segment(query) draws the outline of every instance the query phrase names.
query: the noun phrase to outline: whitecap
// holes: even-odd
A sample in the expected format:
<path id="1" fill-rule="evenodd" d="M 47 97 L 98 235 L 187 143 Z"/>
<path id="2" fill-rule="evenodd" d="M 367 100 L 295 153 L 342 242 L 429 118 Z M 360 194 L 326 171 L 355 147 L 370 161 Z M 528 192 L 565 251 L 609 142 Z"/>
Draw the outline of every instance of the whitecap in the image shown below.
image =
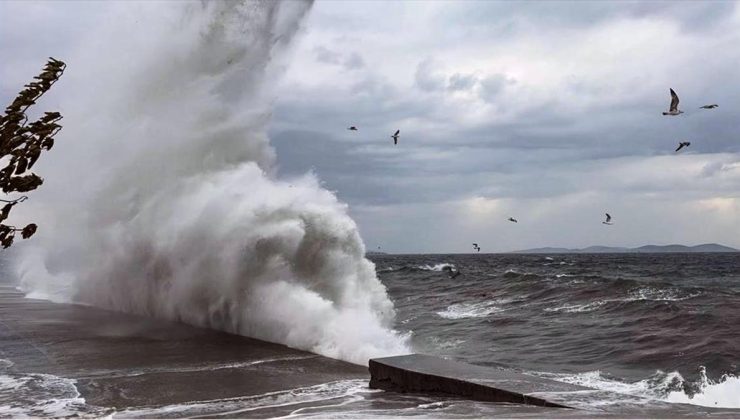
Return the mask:
<path id="1" fill-rule="evenodd" d="M 453 269 L 455 269 L 455 265 L 450 263 L 438 263 L 440 264 L 430 265 L 422 265 L 416 266 L 417 269 L 427 271 L 442 271 L 448 268 Z"/>
<path id="2" fill-rule="evenodd" d="M 615 393 L 614 400 L 600 401 L 601 406 L 618 403 L 622 401 L 619 394 L 640 397 L 646 402 L 656 400 L 672 403 L 680 403 L 719 408 L 740 408 L 740 378 L 732 375 L 723 375 L 719 381 L 713 381 L 707 378 L 705 368 L 701 366 L 700 375 L 699 392 L 690 395 L 683 390 L 686 381 L 679 372 L 665 372 L 658 369 L 651 377 L 634 382 L 627 382 L 607 377 L 600 371 L 592 371 L 575 374 L 559 374 L 535 372 L 530 372 L 536 375 L 564 382 L 610 392 Z"/>
<path id="3" fill-rule="evenodd" d="M 563 312 L 568 313 L 589 312 L 593 311 L 597 309 L 610 301 L 606 300 L 600 300 L 594 302 L 583 304 L 566 304 L 561 306 L 555 307 L 545 308 L 544 310 L 547 312 Z"/>
<path id="4" fill-rule="evenodd" d="M 701 367 L 700 392 L 688 396 L 684 391 L 674 391 L 670 392 L 665 396 L 664 400 L 669 402 L 690 404 L 709 407 L 734 408 L 740 408 L 740 377 L 727 374 L 722 376 L 719 381 L 713 381 L 707 378 L 705 368 Z"/>
<path id="5" fill-rule="evenodd" d="M 0 378 L 0 412 L 3 417 L 23 418 L 32 417 L 99 417 L 112 413 L 112 409 L 93 406 L 88 405 L 77 390 L 74 380 L 47 374 L 2 374 Z"/>
<path id="6" fill-rule="evenodd" d="M 472 303 L 461 303 L 450 305 L 443 311 L 437 312 L 437 315 L 446 319 L 453 319 L 478 318 L 485 317 L 491 314 L 504 311 L 505 310 L 495 305 L 502 302 L 496 301 L 484 301 L 486 302 Z"/>

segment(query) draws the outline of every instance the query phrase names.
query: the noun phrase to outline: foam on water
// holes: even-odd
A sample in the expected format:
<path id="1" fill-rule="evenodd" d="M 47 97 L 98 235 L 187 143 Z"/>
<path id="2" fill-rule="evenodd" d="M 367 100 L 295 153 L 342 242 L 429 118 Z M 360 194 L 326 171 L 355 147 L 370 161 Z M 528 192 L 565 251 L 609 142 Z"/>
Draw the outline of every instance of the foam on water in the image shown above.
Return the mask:
<path id="1" fill-rule="evenodd" d="M 596 310 L 609 303 L 622 303 L 646 301 L 665 302 L 682 301 L 694 298 L 700 296 L 702 292 L 688 292 L 673 288 L 664 289 L 652 287 L 631 290 L 625 298 L 601 299 L 595 301 L 584 303 L 565 304 L 558 306 L 545 308 L 544 312 L 559 312 L 570 313 L 591 312 Z M 558 274 L 556 277 L 566 276 Z"/>
<path id="2" fill-rule="evenodd" d="M 597 301 L 588 303 L 580 304 L 567 304 L 555 307 L 549 307 L 544 309 L 544 311 L 549 312 L 579 313 L 582 312 L 590 312 L 595 310 L 607 303 L 609 301 L 603 300 L 599 300 Z"/>
<path id="3" fill-rule="evenodd" d="M 0 417 L 24 418 L 29 417 L 99 417 L 111 412 L 113 410 L 86 405 L 85 398 L 81 398 L 73 380 L 45 374 L 16 374 L 4 372 L 0 374 Z"/>
<path id="4" fill-rule="evenodd" d="M 642 398 L 646 401 L 651 400 L 658 400 L 673 403 L 682 403 L 709 407 L 724 408 L 740 408 L 740 378 L 728 375 L 724 375 L 721 380 L 716 382 L 707 378 L 705 370 L 702 366 L 700 372 L 700 379 L 698 384 L 687 383 L 679 372 L 664 372 L 659 370 L 649 378 L 634 382 L 626 382 L 605 376 L 599 371 L 593 371 L 576 374 L 537 374 L 548 378 L 596 389 Z M 617 400 L 612 401 L 608 400 L 600 402 L 605 405 L 614 404 L 621 402 L 620 397 L 616 394 Z M 696 392 L 688 392 L 683 388 L 696 389 Z"/>
<path id="5" fill-rule="evenodd" d="M 494 300 L 475 303 L 461 303 L 450 305 L 443 311 L 437 312 L 437 315 L 446 319 L 453 319 L 478 318 L 485 317 L 491 314 L 504 311 L 501 307 L 497 306 L 501 302 Z"/>
<path id="6" fill-rule="evenodd" d="M 446 263 L 437 263 L 439 264 L 430 265 L 424 264 L 426 265 L 421 265 L 416 267 L 417 269 L 427 271 L 444 271 L 444 270 L 449 268 L 454 269 L 455 265 L 454 264 Z"/>
<path id="7" fill-rule="evenodd" d="M 64 57 L 69 67 L 53 96 L 65 118 L 53 158 L 40 163 L 47 182 L 27 209 L 41 227 L 31 247 L 23 249 L 17 265 L 24 289 L 34 297 L 85 303 L 116 310 L 181 321 L 263 339 L 362 364 L 372 357 L 410 352 L 403 337 L 392 330 L 394 308 L 365 253 L 365 247 L 346 207 L 312 175 L 285 181 L 275 179 L 275 155 L 266 135 L 271 109 L 273 88 L 286 62 L 291 43 L 312 3 L 295 1 L 277 2 L 230 1 L 226 2 L 112 3 L 99 28 L 92 28 L 77 57 Z"/>
<path id="8" fill-rule="evenodd" d="M 310 403 L 312 407 L 320 406 L 324 403 L 336 404 L 340 402 L 349 403 L 363 398 L 363 394 L 368 394 L 380 392 L 368 389 L 366 380 L 344 380 L 288 390 L 267 393 L 258 395 L 205 401 L 197 401 L 160 407 L 134 408 L 118 412 L 115 417 L 128 418 L 139 418 L 172 417 L 182 418 L 213 415 L 225 416 L 233 418 L 243 417 L 250 417 L 256 410 L 266 410 L 280 408 L 289 409 L 293 406 L 299 407 L 303 404 Z"/>
<path id="9" fill-rule="evenodd" d="M 702 366 L 699 388 L 699 392 L 690 395 L 682 391 L 673 391 L 668 393 L 664 400 L 670 402 L 691 404 L 709 407 L 732 408 L 740 408 L 740 377 L 729 375 L 724 375 L 717 381 L 713 381 L 707 378 L 706 371 Z"/>

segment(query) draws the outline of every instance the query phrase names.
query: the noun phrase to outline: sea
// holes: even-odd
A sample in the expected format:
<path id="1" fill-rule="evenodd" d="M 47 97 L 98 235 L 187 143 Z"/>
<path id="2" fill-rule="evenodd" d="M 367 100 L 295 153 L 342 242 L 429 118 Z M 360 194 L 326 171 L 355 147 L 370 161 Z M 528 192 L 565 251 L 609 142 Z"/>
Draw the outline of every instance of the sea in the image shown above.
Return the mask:
<path id="1" fill-rule="evenodd" d="M 217 417 L 420 418 L 555 417 L 739 417 L 740 398 L 740 253 L 708 254 L 567 254 L 369 255 L 396 309 L 395 330 L 406 337 L 414 351 L 581 385 L 603 391 L 573 396 L 572 406 L 580 410 L 544 409 L 537 407 L 467 401 L 461 398 L 437 395 L 403 394 L 369 389 L 366 379 L 350 379 L 259 395 L 162 406 L 135 407 L 118 411 L 86 402 L 72 379 L 46 374 L 13 372 L 11 360 L 0 359 L 0 417 L 79 417 L 148 418 Z M 118 372 L 122 375 L 136 375 L 140 372 Z"/>
<path id="2" fill-rule="evenodd" d="M 396 329 L 409 335 L 415 351 L 453 358 L 475 364 L 515 370 L 553 379 L 645 399 L 712 407 L 740 408 L 740 253 L 686 253 L 681 254 L 524 254 L 412 255 L 371 255 L 380 279 L 387 288 L 397 310 Z M 450 272 L 460 271 L 453 279 Z"/>

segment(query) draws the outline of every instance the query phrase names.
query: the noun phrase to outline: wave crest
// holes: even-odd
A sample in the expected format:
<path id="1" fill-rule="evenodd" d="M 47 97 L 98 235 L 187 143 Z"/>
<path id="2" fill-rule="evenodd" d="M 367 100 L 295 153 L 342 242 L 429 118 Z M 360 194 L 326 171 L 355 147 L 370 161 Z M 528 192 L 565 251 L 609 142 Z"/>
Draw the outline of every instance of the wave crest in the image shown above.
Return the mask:
<path id="1" fill-rule="evenodd" d="M 404 338 L 391 329 L 395 311 L 383 285 L 377 279 L 373 264 L 364 258 L 365 247 L 345 207 L 311 175 L 283 183 L 274 178 L 274 153 L 266 137 L 272 81 L 282 66 L 281 60 L 311 3 L 234 1 L 176 4 L 142 4 L 145 13 L 138 15 L 121 5 L 115 28 L 92 31 L 97 39 L 85 50 L 90 56 L 69 62 L 91 62 L 90 68 L 78 68 L 70 81 L 79 85 L 65 98 L 69 103 L 56 171 L 50 167 L 48 193 L 35 202 L 55 212 L 41 212 L 39 249 L 25 249 L 19 264 L 23 287 L 36 295 L 190 323 L 263 339 L 362 364 L 371 357 L 409 352 Z M 99 97 L 89 84 L 105 84 L 106 97 Z M 128 37 L 133 20 L 139 21 L 136 33 Z M 99 112 L 90 121 L 89 109 Z"/>

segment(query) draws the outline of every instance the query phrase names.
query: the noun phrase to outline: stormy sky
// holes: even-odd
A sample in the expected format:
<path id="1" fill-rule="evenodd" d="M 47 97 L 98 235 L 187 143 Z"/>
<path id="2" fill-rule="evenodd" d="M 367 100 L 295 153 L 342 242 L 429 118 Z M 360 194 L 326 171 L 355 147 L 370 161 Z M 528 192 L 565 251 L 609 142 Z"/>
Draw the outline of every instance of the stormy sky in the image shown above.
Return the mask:
<path id="1" fill-rule="evenodd" d="M 379 2 L 318 2 L 308 16 L 277 91 L 270 135 L 278 154 L 279 176 L 287 177 L 312 171 L 349 206 L 368 248 L 394 252 L 470 252 L 472 242 L 480 243 L 485 253 L 544 246 L 582 247 L 591 245 L 634 246 L 653 244 L 717 242 L 740 248 L 740 5 L 730 2 Z M 107 6 L 99 3 L 1 3 L 0 8 L 0 57 L 3 63 L 0 96 L 6 103 L 49 54 L 61 57 L 79 47 L 79 40 Z M 675 117 L 662 116 L 669 103 L 669 87 L 678 91 L 685 114 Z M 613 215 L 614 226 L 601 225 L 605 211 Z M 674 153 L 678 141 L 691 141 L 690 148 Z M 401 129 L 400 143 L 394 147 L 390 134 Z M 718 103 L 717 110 L 699 110 L 700 105 Z M 355 124 L 360 132 L 345 130 Z M 513 215 L 519 224 L 505 220 Z"/>

